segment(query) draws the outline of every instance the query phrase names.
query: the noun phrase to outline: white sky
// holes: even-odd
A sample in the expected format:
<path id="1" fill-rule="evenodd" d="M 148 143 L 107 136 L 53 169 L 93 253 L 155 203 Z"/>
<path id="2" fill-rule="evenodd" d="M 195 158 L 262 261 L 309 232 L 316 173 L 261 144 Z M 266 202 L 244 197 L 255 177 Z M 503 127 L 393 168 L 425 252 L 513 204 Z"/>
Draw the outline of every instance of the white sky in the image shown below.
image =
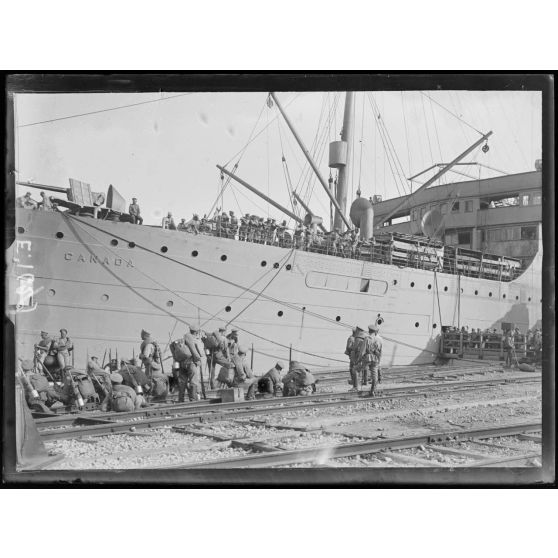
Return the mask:
<path id="1" fill-rule="evenodd" d="M 26 127 L 18 127 L 16 135 L 16 165 L 19 180 L 68 187 L 68 178 L 74 178 L 90 183 L 93 190 L 106 192 L 110 183 L 129 201 L 137 196 L 146 224 L 159 224 L 162 215 L 171 210 L 176 219 L 208 212 L 216 198 L 220 181 L 217 165 L 233 161 L 227 166 L 231 170 L 255 126 L 255 134 L 264 130 L 246 149 L 237 171 L 239 176 L 290 209 L 290 203 L 281 158 L 281 139 L 292 184 L 307 196 L 309 179 L 313 190 L 309 206 L 328 222 L 328 200 L 313 175 L 306 172 L 305 159 L 275 106 L 267 108 L 267 93 L 192 93 L 168 100 Z M 381 194 L 384 199 L 404 194 L 402 180 L 393 176 L 371 107 L 371 100 L 375 101 L 407 178 L 436 163 L 450 161 L 480 137 L 478 133 L 445 111 L 420 92 L 391 92 L 357 93 L 355 99 L 354 162 L 349 193 L 349 205 L 360 182 L 363 195 Z M 426 94 L 481 132 L 495 131 L 489 141 L 490 151 L 485 155 L 478 149 L 464 160 L 477 161 L 509 174 L 534 170 L 534 160 L 541 157 L 541 94 L 536 92 L 508 92 L 433 91 Z M 318 166 L 326 179 L 330 175 L 327 163 L 327 143 L 339 137 L 343 114 L 344 94 L 314 92 L 300 93 L 281 92 L 278 96 L 305 143 L 311 149 L 319 132 Z M 182 94 L 169 92 L 140 94 L 21 94 L 16 96 L 16 126 Z M 282 219 L 284 215 L 232 181 L 225 192 L 223 207 L 238 214 L 248 212 Z M 495 172 L 475 166 L 457 169 L 476 177 L 498 176 Z M 461 175 L 447 174 L 447 181 L 466 180 Z M 329 122 L 324 116 L 330 111 L 333 116 Z M 336 111 L 332 110 L 336 96 L 338 100 Z M 18 196 L 27 189 L 18 186 Z"/>

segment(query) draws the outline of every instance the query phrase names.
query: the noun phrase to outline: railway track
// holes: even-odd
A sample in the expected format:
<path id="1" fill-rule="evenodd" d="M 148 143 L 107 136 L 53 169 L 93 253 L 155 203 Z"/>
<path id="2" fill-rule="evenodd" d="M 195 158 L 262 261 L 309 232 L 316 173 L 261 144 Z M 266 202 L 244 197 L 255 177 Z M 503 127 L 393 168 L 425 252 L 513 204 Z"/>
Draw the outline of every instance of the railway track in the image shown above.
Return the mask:
<path id="1" fill-rule="evenodd" d="M 449 383 L 445 382 L 412 387 L 394 387 L 383 390 L 380 395 L 372 399 L 365 398 L 362 394 L 341 393 L 318 393 L 310 396 L 291 398 L 266 399 L 229 403 L 191 403 L 172 405 L 162 405 L 126 413 L 114 413 L 62 416 L 35 420 L 43 441 L 70 439 L 86 436 L 98 436 L 123 433 L 145 429 L 218 421 L 263 414 L 285 413 L 318 408 L 347 406 L 365 402 L 376 402 L 388 400 L 433 395 L 439 393 L 446 394 L 467 391 L 487 389 L 494 386 L 514 383 L 534 383 L 540 381 L 540 377 L 531 373 L 513 378 L 488 379 Z"/>
<path id="2" fill-rule="evenodd" d="M 429 464 L 426 460 L 419 457 L 400 455 L 394 452 L 419 447 L 425 454 L 429 451 L 463 456 L 469 458 L 468 467 L 511 466 L 524 466 L 529 460 L 540 459 L 541 451 L 531 451 L 509 456 L 490 457 L 477 451 L 464 451 L 443 445 L 466 440 L 481 440 L 514 436 L 523 436 L 540 441 L 540 437 L 528 436 L 542 431 L 540 422 L 526 422 L 479 429 L 451 430 L 421 435 L 386 439 L 375 439 L 364 442 L 340 444 L 286 451 L 282 450 L 273 450 L 259 442 L 243 445 L 254 453 L 240 457 L 160 467 L 170 469 L 191 469 L 195 468 L 212 469 L 284 467 L 301 464 L 316 465 L 326 465 L 335 459 L 359 456 L 377 455 L 388 456 L 391 461 L 398 460 L 403 463 L 436 467 L 435 463 Z"/>

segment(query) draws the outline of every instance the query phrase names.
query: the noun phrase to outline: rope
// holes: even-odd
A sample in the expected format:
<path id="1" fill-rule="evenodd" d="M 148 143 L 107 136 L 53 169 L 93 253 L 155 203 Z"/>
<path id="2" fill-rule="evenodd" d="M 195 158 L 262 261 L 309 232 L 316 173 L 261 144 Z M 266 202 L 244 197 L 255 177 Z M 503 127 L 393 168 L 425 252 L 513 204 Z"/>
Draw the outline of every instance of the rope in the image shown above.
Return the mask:
<path id="1" fill-rule="evenodd" d="M 441 104 L 425 93 L 421 91 L 420 90 L 421 95 L 422 95 L 428 98 L 429 100 L 437 105 L 454 117 L 458 120 L 463 123 L 476 132 L 482 136 L 483 136 L 483 132 L 480 131 L 460 117 L 453 113 L 448 109 Z"/>
<path id="2" fill-rule="evenodd" d="M 404 124 L 405 134 L 407 150 L 409 176 L 411 173 L 411 160 L 409 143 L 407 127 L 405 112 L 405 106 L 403 92 L 402 90 L 401 95 L 402 105 L 403 111 L 402 109 Z"/>

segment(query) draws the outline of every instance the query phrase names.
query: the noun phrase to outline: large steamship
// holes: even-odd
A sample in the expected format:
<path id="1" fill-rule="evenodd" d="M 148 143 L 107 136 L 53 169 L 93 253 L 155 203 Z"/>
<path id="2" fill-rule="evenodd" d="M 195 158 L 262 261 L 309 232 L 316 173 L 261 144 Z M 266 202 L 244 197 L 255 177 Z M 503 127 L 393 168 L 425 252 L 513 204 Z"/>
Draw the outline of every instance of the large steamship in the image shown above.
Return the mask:
<path id="1" fill-rule="evenodd" d="M 442 327 L 466 325 L 476 328 L 500 328 L 502 321 L 516 324 L 522 331 L 541 325 L 541 295 L 540 169 L 530 177 L 507 176 L 497 180 L 479 180 L 468 191 L 461 182 L 458 190 L 469 194 L 456 196 L 457 187 L 432 186 L 436 179 L 488 140 L 488 133 L 440 171 L 411 196 L 384 201 L 356 197 L 347 213 L 346 176 L 350 159 L 353 93 L 347 93 L 342 138 L 330 145 L 330 167 L 339 171 L 336 193 L 332 193 L 277 98 L 271 94 L 335 208 L 335 228 L 358 228 L 362 241 L 357 250 L 347 253 L 282 243 L 255 243 L 213 234 L 192 234 L 129 222 L 125 201 L 112 186 L 105 196 L 93 193 L 87 185 L 71 180 L 69 189 L 28 183 L 24 185 L 54 192 L 57 212 L 16 209 L 16 239 L 8 251 L 10 289 L 9 314 L 16 326 L 17 357 L 29 358 L 43 328 L 67 327 L 76 346 L 75 366 L 83 366 L 87 353 L 101 355 L 107 346 L 128 357 L 137 349 L 141 328 L 149 329 L 162 346 L 183 332 L 187 324 L 196 323 L 209 332 L 222 323 L 231 323 L 240 330 L 243 344 L 254 348 L 256 369 L 268 367 L 272 360 L 294 358 L 317 368 L 344 364 L 344 342 L 355 324 L 379 323 L 384 341 L 384 365 L 426 364 L 436 359 Z M 308 209 L 305 217 L 297 216 L 267 197 L 267 201 L 316 232 L 324 223 Z M 496 238 L 495 230 L 504 228 L 498 217 L 511 212 L 507 225 L 519 228 L 519 238 Z M 224 167 L 223 172 L 266 199 L 258 190 Z M 516 197 L 518 201 L 510 210 L 496 204 Z M 523 251 L 505 251 L 509 239 L 509 246 L 523 246 Z"/>

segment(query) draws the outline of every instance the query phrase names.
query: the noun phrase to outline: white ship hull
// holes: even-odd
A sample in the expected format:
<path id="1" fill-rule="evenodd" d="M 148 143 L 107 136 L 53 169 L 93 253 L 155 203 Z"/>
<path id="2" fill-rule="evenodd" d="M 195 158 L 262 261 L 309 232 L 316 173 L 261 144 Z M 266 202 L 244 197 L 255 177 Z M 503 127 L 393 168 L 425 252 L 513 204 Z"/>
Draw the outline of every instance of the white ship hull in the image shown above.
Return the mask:
<path id="1" fill-rule="evenodd" d="M 254 362 L 256 373 L 264 373 L 277 359 L 288 360 L 291 345 L 293 358 L 315 367 L 338 367 L 348 363 L 343 351 L 352 326 L 359 324 L 365 326 L 381 318 L 380 332 L 384 340 L 383 366 L 431 363 L 438 353 L 441 325 L 500 328 L 501 322 L 515 322 L 523 331 L 541 324 L 541 246 L 531 266 L 517 279 L 507 283 L 367 262 L 233 240 L 37 211 L 17 210 L 17 239 L 7 254 L 10 273 L 9 314 L 16 325 L 17 357 L 30 358 L 42 329 L 56 335 L 61 327 L 67 328 L 75 346 L 75 366 L 83 366 L 87 352 L 102 357 L 106 347 L 126 358 L 138 353 L 141 329 L 149 330 L 163 347 L 184 333 L 187 323 L 200 324 L 205 331 L 213 331 L 218 325 L 229 322 L 240 330 L 241 345 L 255 349 Z M 23 283 L 32 284 L 33 298 L 26 297 Z M 360 292 L 366 279 L 368 292 Z"/>

